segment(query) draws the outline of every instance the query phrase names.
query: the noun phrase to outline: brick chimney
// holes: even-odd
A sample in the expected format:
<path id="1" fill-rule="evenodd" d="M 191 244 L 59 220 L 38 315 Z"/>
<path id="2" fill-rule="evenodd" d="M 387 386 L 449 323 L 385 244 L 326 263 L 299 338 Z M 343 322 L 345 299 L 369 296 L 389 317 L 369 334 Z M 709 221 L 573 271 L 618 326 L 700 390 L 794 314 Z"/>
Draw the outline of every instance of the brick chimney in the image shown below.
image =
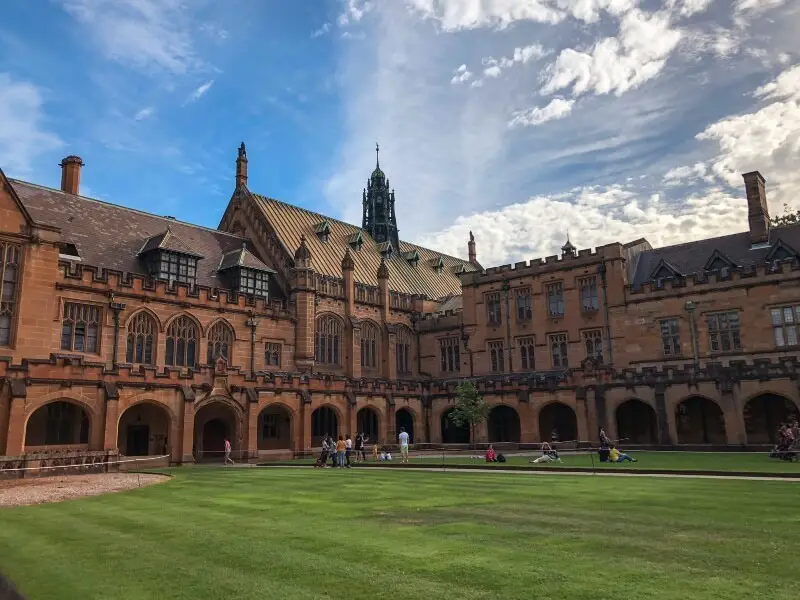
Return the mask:
<path id="1" fill-rule="evenodd" d="M 468 256 L 470 264 L 477 264 L 475 239 L 471 230 L 469 234 L 468 251 Z"/>
<path id="2" fill-rule="evenodd" d="M 749 228 L 751 244 L 757 244 L 769 242 L 769 214 L 766 196 L 765 185 L 765 179 L 757 170 L 743 175 L 745 185 L 748 204 L 748 214 Z"/>
<path id="3" fill-rule="evenodd" d="M 70 155 L 63 159 L 59 165 L 62 169 L 61 189 L 63 192 L 76 195 L 79 194 L 81 168 L 84 164 L 79 156 Z"/>

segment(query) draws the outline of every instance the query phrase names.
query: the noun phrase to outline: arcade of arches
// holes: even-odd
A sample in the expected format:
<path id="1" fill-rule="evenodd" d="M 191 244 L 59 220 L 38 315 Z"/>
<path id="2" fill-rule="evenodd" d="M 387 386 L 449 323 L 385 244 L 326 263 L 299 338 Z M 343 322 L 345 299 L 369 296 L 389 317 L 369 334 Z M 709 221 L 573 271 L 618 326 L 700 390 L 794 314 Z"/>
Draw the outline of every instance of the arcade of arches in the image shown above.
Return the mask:
<path id="1" fill-rule="evenodd" d="M 658 443 L 657 424 L 657 418 L 655 410 L 648 404 L 638 399 L 630 399 L 620 404 L 616 410 L 617 439 L 621 440 L 627 443 L 652 445 Z"/>
<path id="2" fill-rule="evenodd" d="M 170 444 L 169 436 L 170 424 L 170 416 L 165 408 L 155 403 L 147 402 L 142 402 L 129 407 L 120 417 L 118 427 L 117 442 L 120 453 L 129 456 L 152 456 L 169 454 Z"/>
<path id="3" fill-rule="evenodd" d="M 209 402 L 196 411 L 194 429 L 194 455 L 196 460 L 220 460 L 223 455 L 225 438 L 229 440 L 234 451 L 240 449 L 240 438 L 238 426 L 239 419 L 235 409 L 225 401 L 220 400 Z"/>
<path id="4" fill-rule="evenodd" d="M 494 443 L 501 443 L 505 442 L 518 443 L 521 441 L 521 430 L 519 416 L 516 410 L 509 406 L 505 405 L 499 405 L 492 408 L 489 413 L 487 422 L 488 432 L 488 441 Z"/>
<path id="5" fill-rule="evenodd" d="M 258 437 L 257 446 L 259 450 L 267 450 L 292 449 L 292 415 L 288 408 L 282 405 L 273 405 L 266 408 L 259 414 L 258 425 Z"/>
<path id="6" fill-rule="evenodd" d="M 574 441 L 578 439 L 578 430 L 577 417 L 575 412 L 572 408 L 561 402 L 553 402 L 544 406 L 539 413 L 539 434 L 542 441 L 562 442 L 569 441 Z"/>
<path id="7" fill-rule="evenodd" d="M 75 403 L 66 401 L 56 401 L 45 404 L 33 412 L 28 420 L 25 432 L 25 450 L 29 451 L 41 447 L 81 446 L 89 444 L 90 424 L 89 414 L 83 407 Z"/>

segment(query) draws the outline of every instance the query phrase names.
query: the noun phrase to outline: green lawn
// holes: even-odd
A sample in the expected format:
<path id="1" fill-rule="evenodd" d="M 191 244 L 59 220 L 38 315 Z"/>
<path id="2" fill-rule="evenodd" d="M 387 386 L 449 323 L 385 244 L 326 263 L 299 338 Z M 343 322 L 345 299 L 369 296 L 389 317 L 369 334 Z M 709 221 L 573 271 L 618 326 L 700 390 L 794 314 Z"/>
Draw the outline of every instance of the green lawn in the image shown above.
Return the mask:
<path id="1" fill-rule="evenodd" d="M 122 493 L 55 504 L 0 510 L 0 567 L 31 600 L 152 599 L 393 599 L 598 599 L 776 599 L 797 597 L 797 541 L 800 537 L 800 483 L 789 482 L 542 475 L 365 470 L 186 468 L 168 483 Z"/>
<path id="2" fill-rule="evenodd" d="M 410 462 L 415 464 L 420 463 L 435 465 L 478 465 L 491 468 L 502 468 L 507 465 L 524 466 L 533 468 L 572 467 L 603 470 L 616 469 L 634 470 L 639 469 L 714 471 L 728 472 L 733 471 L 775 473 L 800 473 L 800 462 L 794 461 L 790 462 L 768 458 L 767 453 L 715 453 L 693 452 L 644 452 L 630 451 L 631 456 L 638 459 L 637 463 L 628 462 L 620 464 L 600 463 L 596 454 L 561 454 L 562 462 L 537 465 L 531 465 L 529 462 L 541 454 L 532 454 L 528 456 L 509 456 L 507 463 L 495 463 L 487 464 L 483 459 L 483 454 L 479 452 L 474 453 L 462 452 L 463 456 L 455 456 L 452 452 L 443 456 L 430 453 L 422 455 L 416 454 L 412 451 Z M 294 461 L 294 464 L 312 464 L 312 459 Z M 394 455 L 393 465 L 399 463 L 399 455 Z M 293 464 L 291 461 L 283 464 Z"/>

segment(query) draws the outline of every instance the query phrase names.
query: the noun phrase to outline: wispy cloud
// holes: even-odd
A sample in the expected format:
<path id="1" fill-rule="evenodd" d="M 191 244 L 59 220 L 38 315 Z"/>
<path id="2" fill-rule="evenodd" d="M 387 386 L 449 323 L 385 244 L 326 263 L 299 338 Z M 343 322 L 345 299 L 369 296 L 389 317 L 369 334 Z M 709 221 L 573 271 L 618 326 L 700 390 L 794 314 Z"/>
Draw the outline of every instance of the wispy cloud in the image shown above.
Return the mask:
<path id="1" fill-rule="evenodd" d="M 509 123 L 509 127 L 522 127 L 539 125 L 549 121 L 561 119 L 567 116 L 573 108 L 575 101 L 561 98 L 555 98 L 542 108 L 536 107 L 514 113 Z"/>
<path id="2" fill-rule="evenodd" d="M 320 37 L 324 35 L 329 32 L 332 26 L 331 22 L 325 22 L 321 27 L 311 33 L 311 38 L 315 38 Z"/>
<path id="3" fill-rule="evenodd" d="M 197 101 L 209 91 L 214 84 L 214 80 L 213 79 L 204 83 L 192 91 L 186 99 L 185 104 L 191 103 Z"/>
<path id="4" fill-rule="evenodd" d="M 54 133 L 48 130 L 44 124 L 43 98 L 41 90 L 29 82 L 16 80 L 6 73 L 0 73 L 0 166 L 10 175 L 22 176 L 30 173 L 35 159 L 39 156 L 63 146 L 62 140 Z"/>
<path id="5" fill-rule="evenodd" d="M 186 11 L 186 4 L 181 0 L 62 0 L 63 8 L 84 26 L 92 40 L 96 43 L 107 58 L 147 71 L 156 69 L 176 73 L 183 73 L 199 63 L 193 44 L 190 19 Z"/>
<path id="6" fill-rule="evenodd" d="M 145 107 L 138 111 L 134 116 L 134 121 L 142 121 L 147 119 L 153 115 L 156 110 L 152 107 Z"/>

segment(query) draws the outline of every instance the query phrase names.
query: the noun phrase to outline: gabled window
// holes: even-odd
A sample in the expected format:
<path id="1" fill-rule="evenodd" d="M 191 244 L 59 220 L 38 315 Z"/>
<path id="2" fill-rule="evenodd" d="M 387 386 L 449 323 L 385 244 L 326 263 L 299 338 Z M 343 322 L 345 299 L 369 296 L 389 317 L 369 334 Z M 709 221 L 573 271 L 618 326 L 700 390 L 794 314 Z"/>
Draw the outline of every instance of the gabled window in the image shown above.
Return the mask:
<path id="1" fill-rule="evenodd" d="M 154 318 L 148 312 L 142 311 L 133 317 L 128 325 L 127 333 L 126 362 L 131 363 L 149 365 L 155 365 L 154 354 L 154 350 L 156 339 L 157 326 Z"/>
<path id="2" fill-rule="evenodd" d="M 740 329 L 739 317 L 737 311 L 726 311 L 728 312 L 715 313 L 707 315 L 707 320 L 710 348 L 712 352 L 727 352 L 741 350 Z"/>
<path id="3" fill-rule="evenodd" d="M 556 282 L 545 285 L 548 307 L 548 313 L 550 317 L 564 317 L 564 307 L 563 284 L 560 282 Z"/>
<path id="4" fill-rule="evenodd" d="M 0 346 L 6 346 L 11 344 L 12 330 L 12 325 L 16 310 L 20 259 L 20 247 L 16 245 L 0 242 Z"/>
<path id="5" fill-rule="evenodd" d="M 407 252 L 403 254 L 408 263 L 413 267 L 417 267 L 420 260 L 419 253 L 415 250 Z"/>
<path id="6" fill-rule="evenodd" d="M 534 350 L 535 346 L 535 337 L 525 337 L 519 339 L 518 343 L 520 350 L 521 368 L 524 370 L 534 370 L 535 368 Z"/>
<path id="7" fill-rule="evenodd" d="M 150 273 L 154 278 L 166 281 L 171 285 L 176 282 L 194 285 L 196 281 L 197 261 L 195 257 L 164 250 L 160 250 L 152 253 L 150 260 Z"/>
<path id="8" fill-rule="evenodd" d="M 220 357 L 224 358 L 230 364 L 232 357 L 233 333 L 230 327 L 224 321 L 219 321 L 212 326 L 208 333 L 208 341 L 207 364 L 211 365 Z"/>
<path id="9" fill-rule="evenodd" d="M 454 337 L 444 338 L 440 340 L 441 362 L 441 372 L 456 372 L 460 371 L 460 362 L 459 339 L 460 338 Z"/>
<path id="10" fill-rule="evenodd" d="M 361 231 L 357 231 L 355 234 L 351 235 L 348 241 L 349 244 L 352 249 L 357 251 L 360 250 L 363 245 L 363 236 Z"/>
<path id="11" fill-rule="evenodd" d="M 431 263 L 430 263 L 433 268 L 437 273 L 441 273 L 444 268 L 444 262 L 441 256 L 437 256 L 435 259 L 431 259 Z"/>
<path id="12" fill-rule="evenodd" d="M 548 339 L 551 351 L 551 355 L 553 368 L 568 368 L 568 349 L 567 334 L 555 334 L 548 336 Z"/>
<path id="13" fill-rule="evenodd" d="M 651 274 L 650 280 L 656 280 L 656 281 L 675 278 L 676 277 L 682 277 L 682 274 L 673 265 L 662 259 L 658 264 Z"/>
<path id="14" fill-rule="evenodd" d="M 315 228 L 315 232 L 319 240 L 324 243 L 328 242 L 329 237 L 331 232 L 330 226 L 327 220 L 323 220 L 321 223 L 317 224 Z"/>
<path id="15" fill-rule="evenodd" d="M 728 270 L 737 266 L 732 260 L 723 253 L 718 250 L 714 250 L 714 251 L 704 266 L 704 270 L 708 272 L 720 272 L 727 273 Z"/>
<path id="16" fill-rule="evenodd" d="M 101 319 L 101 310 L 99 306 L 69 302 L 65 302 L 62 326 L 61 349 L 68 351 L 92 353 L 97 353 L 99 346 L 99 335 Z"/>
<path id="17" fill-rule="evenodd" d="M 528 321 L 532 319 L 532 303 L 531 288 L 529 287 L 518 288 L 516 294 L 517 320 L 520 321 Z"/>
<path id="18" fill-rule="evenodd" d="M 191 318 L 181 315 L 173 320 L 167 329 L 165 364 L 169 366 L 176 366 L 181 367 L 185 366 L 192 367 L 196 366 L 199 334 L 197 326 Z"/>
<path id="19" fill-rule="evenodd" d="M 780 239 L 778 239 L 770 249 L 766 256 L 766 261 L 769 262 L 781 261 L 798 257 L 798 253 L 790 246 Z"/>
<path id="20" fill-rule="evenodd" d="M 495 326 L 501 324 L 501 312 L 500 295 L 497 291 L 486 295 L 487 317 L 488 324 Z"/>
<path id="21" fill-rule="evenodd" d="M 237 292 L 264 298 L 268 298 L 268 294 L 269 274 L 266 272 L 249 268 L 238 268 L 238 285 Z"/>
<path id="22" fill-rule="evenodd" d="M 581 303 L 581 308 L 583 312 L 593 313 L 599 311 L 599 302 L 597 286 L 597 278 L 594 276 L 590 277 L 579 279 L 579 283 Z"/>
<path id="23" fill-rule="evenodd" d="M 504 372 L 504 364 L 503 341 L 492 341 L 488 343 L 490 358 L 491 371 L 495 373 Z"/>

